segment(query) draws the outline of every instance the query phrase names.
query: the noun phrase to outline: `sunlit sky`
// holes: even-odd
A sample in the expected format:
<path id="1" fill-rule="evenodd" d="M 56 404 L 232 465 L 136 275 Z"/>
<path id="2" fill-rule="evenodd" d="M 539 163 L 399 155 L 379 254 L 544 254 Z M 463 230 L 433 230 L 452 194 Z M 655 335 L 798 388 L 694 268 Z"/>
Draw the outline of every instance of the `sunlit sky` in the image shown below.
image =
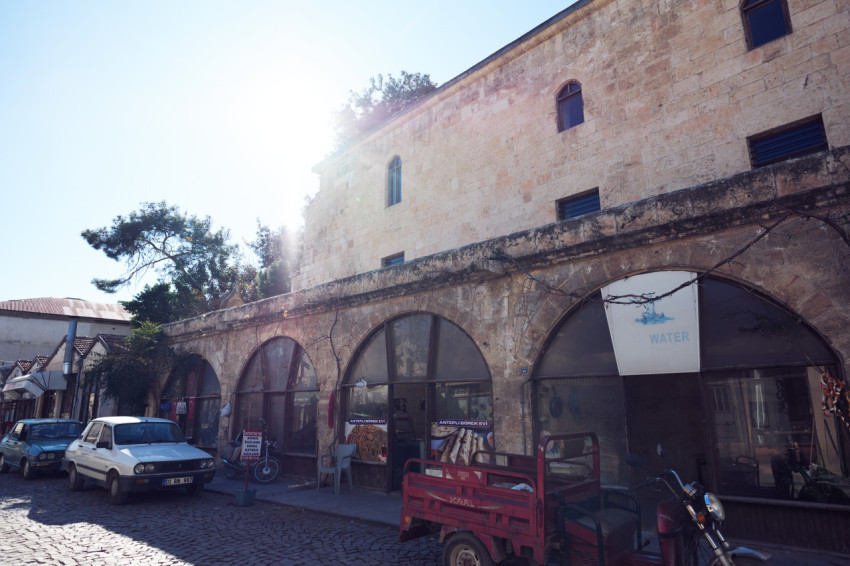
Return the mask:
<path id="1" fill-rule="evenodd" d="M 132 298 L 144 285 L 132 285 L 110 296 L 93 287 L 90 279 L 117 277 L 125 267 L 89 247 L 80 235 L 84 229 L 110 226 L 114 217 L 137 210 L 142 202 L 164 201 L 198 217 L 211 216 L 214 226 L 229 229 L 233 242 L 253 241 L 257 224 L 299 226 L 305 199 L 318 189 L 318 178 L 310 169 L 333 149 L 332 113 L 346 102 L 350 90 L 362 90 L 377 73 L 399 75 L 401 71 L 428 73 L 438 85 L 448 81 L 567 7 L 572 1 L 423 0 L 415 2 L 377 0 L 247 1 L 182 0 L 58 1 L 23 2 L 0 0 L 0 191 L 3 209 L 0 300 L 46 297 L 73 297 L 109 303 Z"/>

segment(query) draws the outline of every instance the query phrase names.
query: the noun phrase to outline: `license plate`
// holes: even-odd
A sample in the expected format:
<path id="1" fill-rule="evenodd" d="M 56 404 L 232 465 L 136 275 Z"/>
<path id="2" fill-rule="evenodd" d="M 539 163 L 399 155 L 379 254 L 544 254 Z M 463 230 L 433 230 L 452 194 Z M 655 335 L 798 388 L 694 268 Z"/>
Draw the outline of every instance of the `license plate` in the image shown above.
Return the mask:
<path id="1" fill-rule="evenodd" d="M 163 479 L 163 486 L 169 486 L 187 484 L 191 484 L 193 481 L 193 477 L 190 476 L 186 477 L 169 478 Z"/>

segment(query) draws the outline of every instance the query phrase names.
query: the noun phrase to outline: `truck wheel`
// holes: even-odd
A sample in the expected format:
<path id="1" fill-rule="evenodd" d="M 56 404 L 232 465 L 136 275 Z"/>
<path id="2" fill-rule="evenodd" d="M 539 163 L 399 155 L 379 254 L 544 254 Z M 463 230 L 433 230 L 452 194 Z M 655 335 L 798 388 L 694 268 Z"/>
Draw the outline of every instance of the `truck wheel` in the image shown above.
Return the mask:
<path id="1" fill-rule="evenodd" d="M 110 504 L 115 505 L 120 505 L 126 502 L 127 496 L 127 492 L 121 489 L 120 479 L 117 473 L 113 473 L 109 477 L 108 483 L 109 499 Z"/>
<path id="2" fill-rule="evenodd" d="M 84 478 L 80 477 L 77 472 L 75 465 L 71 464 L 68 473 L 68 483 L 70 491 L 78 491 L 82 489 L 84 484 Z"/>
<path id="3" fill-rule="evenodd" d="M 471 533 L 467 532 L 460 532 L 453 535 L 446 543 L 442 556 L 442 560 L 443 566 L 493 566 L 493 562 L 487 550 L 481 541 Z"/>
<path id="4" fill-rule="evenodd" d="M 24 480 L 31 480 L 35 477 L 35 472 L 31 466 L 28 459 L 23 459 L 21 467 L 21 472 Z"/>
<path id="5" fill-rule="evenodd" d="M 9 466 L 3 454 L 0 454 L 0 473 L 7 473 L 9 470 Z"/>

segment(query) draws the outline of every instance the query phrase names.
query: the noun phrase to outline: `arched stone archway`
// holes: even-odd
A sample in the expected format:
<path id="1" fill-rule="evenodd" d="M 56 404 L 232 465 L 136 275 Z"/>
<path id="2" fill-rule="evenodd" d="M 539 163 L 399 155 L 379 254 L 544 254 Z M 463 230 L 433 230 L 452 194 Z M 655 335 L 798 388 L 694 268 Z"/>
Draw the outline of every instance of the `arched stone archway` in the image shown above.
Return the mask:
<path id="1" fill-rule="evenodd" d="M 636 452 L 651 466 L 674 465 L 690 479 L 697 479 L 725 496 L 773 499 L 792 499 L 850 503 L 845 492 L 811 482 L 809 467 L 812 463 L 838 477 L 848 477 L 847 449 L 850 443 L 847 427 L 838 418 L 820 418 L 821 381 L 839 377 L 839 359 L 812 328 L 765 296 L 724 279 L 707 277 L 682 292 L 693 293 L 695 320 L 685 321 L 682 309 L 671 311 L 665 299 L 641 304 L 614 306 L 611 295 L 638 299 L 659 291 L 644 284 L 650 277 L 630 276 L 631 291 L 609 285 L 589 296 L 566 316 L 551 334 L 532 372 L 535 431 L 568 432 L 594 429 L 602 442 L 604 480 L 627 486 L 632 479 L 624 461 L 627 453 Z M 697 354 L 696 366 L 669 367 L 667 361 L 682 347 L 696 345 L 687 355 Z M 654 461 L 654 447 L 660 441 L 665 444 L 667 462 Z M 628 311 L 621 319 L 611 313 L 618 308 Z M 657 321 L 646 322 L 650 307 Z M 643 365 L 632 365 L 633 358 L 642 358 Z"/>
<path id="2" fill-rule="evenodd" d="M 404 464 L 410 458 L 435 458 L 467 464 L 474 449 L 493 449 L 493 401 L 491 376 L 484 358 L 471 338 L 459 327 L 445 318 L 431 313 L 412 313 L 392 318 L 375 328 L 353 357 L 342 386 L 342 408 L 343 432 L 346 442 L 358 444 L 355 469 L 357 480 L 370 486 L 392 490 L 399 488 Z M 459 438 L 467 450 L 447 451 Z"/>
<path id="3" fill-rule="evenodd" d="M 308 355 L 296 341 L 287 337 L 277 337 L 264 342 L 252 355 L 245 367 L 234 392 L 233 435 L 245 430 L 262 430 L 278 442 L 274 451 L 283 455 L 284 473 L 310 478 L 315 471 L 317 427 L 319 391 L 316 372 Z"/>
<path id="4" fill-rule="evenodd" d="M 221 408 L 221 390 L 217 375 L 207 360 L 198 355 L 192 355 L 172 372 L 162 392 L 158 409 L 159 416 L 176 421 L 182 428 L 186 437 L 198 447 L 214 453 L 217 449 L 218 436 Z"/>

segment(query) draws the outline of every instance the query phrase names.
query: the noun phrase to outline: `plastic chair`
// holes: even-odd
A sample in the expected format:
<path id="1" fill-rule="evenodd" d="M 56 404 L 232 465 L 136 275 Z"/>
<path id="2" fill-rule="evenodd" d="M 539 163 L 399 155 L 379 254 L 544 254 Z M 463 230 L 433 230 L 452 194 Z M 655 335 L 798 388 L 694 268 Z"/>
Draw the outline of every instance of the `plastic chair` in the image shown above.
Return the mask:
<path id="1" fill-rule="evenodd" d="M 357 445 L 353 444 L 342 444 L 337 446 L 333 453 L 321 456 L 318 468 L 316 489 L 318 490 L 321 484 L 322 474 L 334 474 L 334 492 L 337 496 L 340 491 L 341 474 L 346 471 L 349 487 L 353 491 L 353 486 L 350 467 L 352 459 L 356 451 Z"/>

